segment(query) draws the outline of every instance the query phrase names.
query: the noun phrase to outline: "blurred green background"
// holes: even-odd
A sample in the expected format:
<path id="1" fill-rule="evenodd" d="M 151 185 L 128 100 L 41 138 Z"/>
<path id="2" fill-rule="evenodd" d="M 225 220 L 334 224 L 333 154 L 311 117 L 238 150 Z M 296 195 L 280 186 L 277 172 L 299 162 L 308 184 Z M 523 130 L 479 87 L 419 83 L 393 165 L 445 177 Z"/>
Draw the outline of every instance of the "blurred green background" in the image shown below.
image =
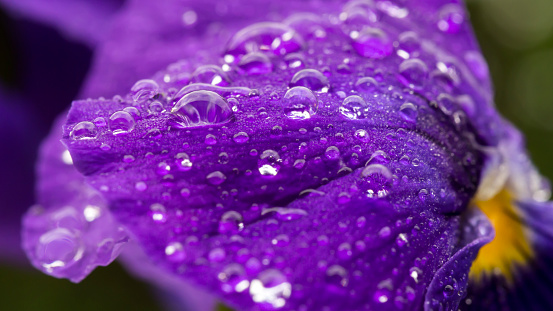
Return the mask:
<path id="1" fill-rule="evenodd" d="M 553 0 L 468 0 L 467 4 L 475 31 L 490 67 L 495 87 L 496 104 L 501 113 L 525 133 L 527 140 L 527 146 L 535 163 L 544 175 L 553 180 Z M 154 296 L 154 292 L 145 284 L 130 277 L 119 264 L 113 264 L 108 267 L 98 269 L 79 285 L 49 277 L 29 268 L 23 262 L 18 265 L 2 263 L 0 258 L 0 310 L 161 310 L 160 305 Z M 3 62 L 0 66 L 0 71 L 9 76 L 16 69 L 9 63 Z M 7 44 L 0 44 L 0 55 L 10 55 Z M 0 36 L 8 31 L 0 26 Z"/>

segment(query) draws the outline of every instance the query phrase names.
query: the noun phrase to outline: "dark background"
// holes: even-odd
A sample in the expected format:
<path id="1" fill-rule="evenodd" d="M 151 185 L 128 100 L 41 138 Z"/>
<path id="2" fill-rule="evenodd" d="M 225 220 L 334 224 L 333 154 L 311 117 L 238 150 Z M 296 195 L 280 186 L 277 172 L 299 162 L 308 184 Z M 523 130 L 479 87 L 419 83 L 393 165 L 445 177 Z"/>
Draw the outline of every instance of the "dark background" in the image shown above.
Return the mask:
<path id="1" fill-rule="evenodd" d="M 472 23 L 490 68 L 495 87 L 496 104 L 499 111 L 526 134 L 527 146 L 536 165 L 545 176 L 553 180 L 553 0 L 468 0 Z M 64 109 L 67 103 L 76 95 L 79 86 L 88 68 L 91 54 L 85 46 L 67 42 L 53 29 L 45 29 L 36 23 L 16 21 L 0 10 L 0 81 L 11 89 L 26 92 L 34 90 L 29 100 L 46 99 L 56 104 L 39 108 L 49 121 Z M 119 264 L 115 263 L 106 268 L 99 268 L 77 286 L 66 280 L 55 279 L 30 268 L 25 261 L 15 262 L 0 258 L 0 310 L 161 310 L 154 292 L 145 284 L 130 277 Z M 25 76 L 25 72 L 31 72 L 32 66 L 49 66 L 53 78 L 46 80 L 41 76 L 29 82 L 29 75 Z M 38 142 L 51 125 L 46 121 L 34 120 L 38 134 L 28 138 Z M 22 186 L 32 190 L 32 172 L 25 172 L 21 177 Z M 68 64 L 62 68 L 56 68 L 52 58 L 65 58 Z M 61 86 L 69 90 L 66 95 L 54 91 Z M 30 41 L 20 40 L 22 36 L 31 37 Z M 28 49 L 41 52 L 27 54 Z M 73 55 L 81 55 L 77 59 L 69 57 Z"/>

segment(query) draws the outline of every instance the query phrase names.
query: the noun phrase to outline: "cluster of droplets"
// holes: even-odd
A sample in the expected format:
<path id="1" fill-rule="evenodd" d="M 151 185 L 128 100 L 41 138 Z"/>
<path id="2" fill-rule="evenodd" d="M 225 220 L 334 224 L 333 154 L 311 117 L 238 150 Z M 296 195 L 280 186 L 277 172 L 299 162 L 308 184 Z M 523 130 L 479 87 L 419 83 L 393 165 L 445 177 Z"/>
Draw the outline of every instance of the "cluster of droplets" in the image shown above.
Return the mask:
<path id="1" fill-rule="evenodd" d="M 355 182 L 335 195 L 335 202 L 345 208 L 360 198 L 382 203 L 392 199 L 395 185 L 412 181 L 406 172 L 425 164 L 410 152 L 405 129 L 388 130 L 385 139 L 400 147 L 392 149 L 392 155 L 374 147 L 381 143 L 375 139 L 371 123 L 396 118 L 406 128 L 414 128 L 428 112 L 428 102 L 455 120 L 463 119 L 458 111 L 475 110 L 471 97 L 465 94 L 443 95 L 462 84 L 461 72 L 454 64 L 430 57 L 418 33 L 382 27 L 381 20 L 388 18 L 403 19 L 410 13 L 407 9 L 386 1 L 376 3 L 354 0 L 345 5 L 344 10 L 334 22 L 317 16 L 301 15 L 289 17 L 284 23 L 266 22 L 254 24 L 238 32 L 230 39 L 220 62 L 193 68 L 174 64 L 156 80 L 141 80 L 134 85 L 128 98 L 114 100 L 126 103 L 127 107 L 90 121 L 82 121 L 72 127 L 69 135 L 72 140 L 92 141 L 107 133 L 118 138 L 134 132 L 148 133 L 140 137 L 157 146 L 167 131 L 172 131 L 170 138 L 190 137 L 190 142 L 175 150 L 166 150 L 156 153 L 124 155 L 121 161 L 130 166 L 138 161 L 153 163 L 158 180 L 135 180 L 132 186 L 140 195 L 162 188 L 158 202 L 148 206 L 148 217 L 158 226 L 169 226 L 175 217 L 182 222 L 184 211 L 173 212 L 171 202 L 178 199 L 193 205 L 199 191 L 216 191 L 220 198 L 240 198 L 258 190 L 235 189 L 230 181 L 237 176 L 246 176 L 260 182 L 251 186 L 270 193 L 271 187 L 278 184 L 278 191 L 284 193 L 289 185 L 283 183 L 292 171 L 299 175 L 317 169 L 316 184 L 295 194 L 298 199 L 313 200 L 332 196 L 318 188 L 341 176 L 354 176 Z M 262 218 L 273 249 L 267 250 L 267 256 L 251 257 L 242 249 L 231 255 L 218 243 L 202 258 L 221 268 L 217 276 L 224 293 L 248 293 L 254 302 L 275 309 L 284 307 L 296 289 L 288 274 L 277 268 L 278 260 L 267 259 L 274 249 L 284 249 L 294 243 L 294 236 L 277 232 L 280 224 L 304 218 L 309 212 L 303 208 L 270 206 L 261 200 L 249 203 L 247 208 L 236 208 L 229 202 L 208 202 L 218 219 L 212 234 L 227 237 L 236 245 L 248 234 L 253 213 Z M 347 239 L 334 246 L 329 261 L 318 263 L 329 291 L 342 293 L 363 274 L 352 267 L 355 258 L 372 247 L 377 248 L 389 241 L 398 249 L 407 249 L 411 240 L 410 234 L 399 233 L 390 225 L 378 229 L 376 233 L 359 240 Z M 192 248 L 203 238 L 192 235 L 182 240 L 171 238 L 163 248 L 169 262 L 177 264 L 197 258 Z M 380 281 L 374 291 L 373 302 L 402 304 L 414 300 L 414 289 L 408 286 L 397 296 L 392 280 Z M 436 30 L 452 34 L 461 31 L 465 17 L 453 4 L 440 10 Z M 415 200 L 419 203 L 439 200 L 439 190 L 422 188 L 403 205 L 408 206 Z M 199 190 L 192 184 L 172 189 L 179 179 L 213 165 L 196 183 L 206 186 Z M 358 122 L 353 133 L 333 129 L 334 125 L 317 121 L 319 116 L 336 118 L 338 127 L 345 122 Z M 361 215 L 355 223 L 340 223 L 336 229 L 344 233 L 353 226 L 363 230 L 369 220 Z M 330 233 L 318 235 L 316 243 L 321 248 L 335 242 Z M 422 269 L 412 268 L 408 273 L 415 285 L 422 279 Z M 472 67 L 482 66 L 482 60 L 472 51 L 469 58 Z M 269 148 L 258 147 L 255 143 L 269 138 L 277 142 Z M 255 130 L 276 120 L 264 138 Z M 204 221 L 196 215 L 186 220 L 192 228 Z M 440 87 L 438 95 L 423 94 L 429 85 Z M 374 70 L 379 61 L 385 63 L 390 72 Z M 180 149 L 197 150 L 195 145 L 202 145 L 204 156 Z M 237 160 L 253 163 L 245 169 L 238 169 Z M 310 149 L 321 148 L 317 155 L 309 154 Z M 187 228 L 174 229 L 177 236 Z M 193 14 L 185 18 L 192 26 Z M 303 137 L 292 144 L 290 137 Z M 323 51 L 324 57 L 318 56 L 315 49 Z M 242 154 L 234 148 L 248 148 Z M 334 53 L 343 59 L 333 61 Z M 224 149 L 228 142 L 233 148 Z M 212 153 L 217 160 L 209 160 Z"/>

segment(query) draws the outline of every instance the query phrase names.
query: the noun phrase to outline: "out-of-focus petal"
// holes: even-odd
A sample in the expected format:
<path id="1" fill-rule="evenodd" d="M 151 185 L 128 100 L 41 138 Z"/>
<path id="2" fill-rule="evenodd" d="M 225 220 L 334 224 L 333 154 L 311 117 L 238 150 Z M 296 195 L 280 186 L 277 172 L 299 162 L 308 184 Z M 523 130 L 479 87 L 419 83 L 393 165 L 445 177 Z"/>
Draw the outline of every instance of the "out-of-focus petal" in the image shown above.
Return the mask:
<path id="1" fill-rule="evenodd" d="M 1 0 L 0 4 L 10 11 L 14 14 L 29 19 L 51 25 L 59 30 L 63 33 L 79 41 L 87 44 L 91 46 L 95 46 L 105 38 L 106 33 L 109 28 L 111 19 L 125 2 L 124 0 L 16 0 Z"/>

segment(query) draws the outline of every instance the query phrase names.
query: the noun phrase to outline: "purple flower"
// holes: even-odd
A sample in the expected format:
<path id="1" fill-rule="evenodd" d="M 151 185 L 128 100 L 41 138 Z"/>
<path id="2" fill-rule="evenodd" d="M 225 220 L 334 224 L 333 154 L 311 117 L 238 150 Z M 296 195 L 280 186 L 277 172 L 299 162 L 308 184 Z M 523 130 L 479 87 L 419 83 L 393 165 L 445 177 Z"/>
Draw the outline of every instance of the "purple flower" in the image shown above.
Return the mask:
<path id="1" fill-rule="evenodd" d="M 393 1 L 301 2 L 230 1 L 174 2 L 130 1 L 113 21 L 106 40 L 98 47 L 95 63 L 81 96 L 96 98 L 74 101 L 66 117 L 62 117 L 42 147 L 38 167 L 37 204 L 24 216 L 23 247 L 32 263 L 46 274 L 79 282 L 97 266 L 108 264 L 119 256 L 137 274 L 178 295 L 193 310 L 211 310 L 215 298 L 239 310 L 462 310 L 504 309 L 523 304 L 525 309 L 546 310 L 552 299 L 543 282 L 551 282 L 551 230 L 546 226 L 551 218 L 548 187 L 525 155 L 521 135 L 495 112 L 487 68 L 474 39 L 462 4 L 441 1 L 397 2 Z"/>

